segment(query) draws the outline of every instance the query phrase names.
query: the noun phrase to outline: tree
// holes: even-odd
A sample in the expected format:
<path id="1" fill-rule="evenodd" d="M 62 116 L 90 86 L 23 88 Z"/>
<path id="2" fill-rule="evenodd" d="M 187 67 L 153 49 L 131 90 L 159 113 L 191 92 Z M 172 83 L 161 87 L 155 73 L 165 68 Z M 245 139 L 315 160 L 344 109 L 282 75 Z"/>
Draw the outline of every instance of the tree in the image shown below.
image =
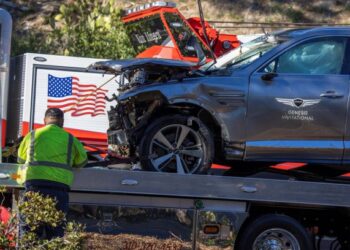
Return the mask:
<path id="1" fill-rule="evenodd" d="M 58 12 L 53 14 L 46 22 L 51 25 L 51 31 L 46 31 L 43 29 L 36 29 L 32 27 L 27 30 L 18 29 L 13 36 L 12 55 L 17 55 L 28 52 L 37 53 L 59 54 L 60 55 L 90 57 L 98 58 L 121 59 L 130 58 L 136 55 L 135 51 L 132 46 L 125 26 L 121 20 L 122 14 L 121 9 L 115 7 L 116 0 L 74 0 L 60 6 Z"/>
<path id="2" fill-rule="evenodd" d="M 77 56 L 105 58 L 119 58 L 121 59 L 133 57 L 135 54 L 125 27 L 121 20 L 121 10 L 114 7 L 114 0 L 105 1 L 95 0 L 76 0 L 64 5 L 60 5 L 59 14 L 49 21 L 53 29 L 49 36 L 48 43 L 55 49 L 58 54 Z"/>

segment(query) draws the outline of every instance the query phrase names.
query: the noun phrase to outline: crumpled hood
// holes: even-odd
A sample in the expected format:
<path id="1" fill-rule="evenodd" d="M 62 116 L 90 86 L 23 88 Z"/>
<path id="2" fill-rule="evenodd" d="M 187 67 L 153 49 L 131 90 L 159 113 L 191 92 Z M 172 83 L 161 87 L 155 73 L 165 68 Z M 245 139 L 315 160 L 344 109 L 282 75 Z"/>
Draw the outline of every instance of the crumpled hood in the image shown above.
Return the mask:
<path id="1" fill-rule="evenodd" d="M 134 58 L 136 59 L 119 60 L 103 61 L 97 62 L 89 66 L 88 70 L 100 70 L 117 75 L 121 75 L 120 80 L 117 81 L 119 86 L 118 91 L 124 91 L 136 86 L 155 83 L 163 83 L 172 80 L 176 80 L 180 81 L 185 78 L 191 75 L 192 70 L 196 65 L 192 63 L 176 60 L 149 58 Z"/>
<path id="2" fill-rule="evenodd" d="M 136 58 L 134 59 L 116 60 L 104 61 L 100 61 L 93 64 L 89 66 L 89 69 L 99 70 L 103 70 L 107 72 L 118 74 L 123 72 L 127 70 L 131 70 L 137 68 L 149 67 L 172 68 L 176 68 L 179 70 L 189 71 L 195 66 L 195 64 L 178 60 L 163 59 L 153 58 Z"/>

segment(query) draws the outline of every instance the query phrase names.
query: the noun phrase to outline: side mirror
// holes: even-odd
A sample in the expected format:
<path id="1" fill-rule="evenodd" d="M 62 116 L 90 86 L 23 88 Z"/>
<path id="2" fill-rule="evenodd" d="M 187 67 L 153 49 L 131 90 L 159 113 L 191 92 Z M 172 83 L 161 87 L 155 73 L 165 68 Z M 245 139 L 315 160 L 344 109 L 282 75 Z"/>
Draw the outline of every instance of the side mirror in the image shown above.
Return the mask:
<path id="1" fill-rule="evenodd" d="M 266 73 L 261 76 L 261 79 L 264 81 L 270 81 L 274 79 L 272 78 L 274 78 L 279 74 L 272 72 L 268 73 Z"/>
<path id="2" fill-rule="evenodd" d="M 195 37 L 193 36 L 191 36 L 186 45 L 186 50 L 191 51 L 195 51 L 198 59 L 198 65 L 200 66 L 206 63 L 206 57 L 202 48 Z"/>

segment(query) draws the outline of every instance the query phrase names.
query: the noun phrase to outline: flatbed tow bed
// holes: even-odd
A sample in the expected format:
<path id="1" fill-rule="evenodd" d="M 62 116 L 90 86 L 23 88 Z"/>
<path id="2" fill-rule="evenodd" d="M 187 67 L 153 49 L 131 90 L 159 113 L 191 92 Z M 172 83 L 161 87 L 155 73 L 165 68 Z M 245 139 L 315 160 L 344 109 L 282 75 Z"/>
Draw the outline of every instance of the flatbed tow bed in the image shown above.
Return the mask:
<path id="1" fill-rule="evenodd" d="M 226 213 L 233 214 L 235 219 L 231 224 L 231 237 L 233 233 L 235 249 L 244 249 L 245 240 L 255 239 L 273 244 L 282 244 L 291 241 L 293 245 L 293 237 L 288 234 L 282 235 L 272 235 L 273 240 L 268 240 L 268 236 L 263 234 L 266 230 L 270 233 L 279 228 L 278 223 L 282 223 L 287 218 L 288 224 L 287 229 L 293 227 L 293 223 L 297 223 L 303 226 L 308 235 L 313 235 L 313 247 L 320 248 L 320 244 L 315 243 L 324 236 L 332 237 L 342 245 L 343 249 L 349 248 L 350 188 L 350 184 L 287 179 L 283 180 L 275 179 L 225 176 L 199 175 L 182 175 L 166 173 L 120 170 L 97 167 L 75 170 L 75 180 L 70 193 L 70 201 L 72 205 L 78 205 L 104 207 L 132 207 L 154 209 L 162 209 L 169 208 L 189 211 L 192 222 L 190 239 L 193 249 L 197 248 L 199 243 L 203 243 L 209 236 L 204 234 L 207 223 L 200 221 L 201 214 L 210 211 L 217 213 Z M 0 164 L 0 186 L 5 186 L 14 193 L 22 188 L 10 177 L 17 172 L 18 165 L 12 164 Z M 254 228 L 261 224 L 261 220 L 267 220 L 268 224 L 261 232 L 255 232 Z M 112 217 L 111 212 L 102 213 L 99 220 L 110 222 Z M 301 250 L 305 244 L 302 239 L 296 238 Z M 222 226 L 218 221 L 218 229 Z M 274 238 L 280 238 L 280 243 Z"/>

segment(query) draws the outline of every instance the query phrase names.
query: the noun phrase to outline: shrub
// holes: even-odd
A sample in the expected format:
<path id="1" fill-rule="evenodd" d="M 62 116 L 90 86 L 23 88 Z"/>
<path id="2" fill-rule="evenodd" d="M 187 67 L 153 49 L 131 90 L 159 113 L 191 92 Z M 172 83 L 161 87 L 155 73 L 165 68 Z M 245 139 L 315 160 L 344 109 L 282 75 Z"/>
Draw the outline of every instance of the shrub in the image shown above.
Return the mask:
<path id="1" fill-rule="evenodd" d="M 121 10 L 114 7 L 114 0 L 105 1 L 95 0 L 77 0 L 60 6 L 59 12 L 50 23 L 53 29 L 49 36 L 48 43 L 57 49 L 57 53 L 66 55 L 77 56 L 105 58 L 128 58 L 134 56 L 135 52 L 131 44 L 124 25 L 121 20 Z"/>
<path id="2" fill-rule="evenodd" d="M 56 238 L 49 240 L 39 238 L 35 232 L 39 226 L 43 225 L 56 226 L 66 221 L 64 213 L 56 209 L 56 201 L 49 197 L 45 197 L 37 193 L 31 192 L 25 193 L 25 200 L 20 202 L 18 206 L 18 211 L 28 227 L 28 231 L 24 233 L 18 241 L 18 245 L 16 249 L 23 250 L 35 250 L 39 249 L 62 250 L 77 250 L 81 249 L 83 234 L 83 226 L 74 222 L 68 222 L 66 225 L 65 236 L 61 238 Z M 7 224 L 0 223 L 0 249 L 15 249 L 17 239 L 16 235 L 19 224 L 18 216 L 12 211 L 12 216 Z"/>
<path id="3" fill-rule="evenodd" d="M 100 58 L 121 59 L 135 57 L 135 52 L 132 46 L 124 25 L 121 20 L 122 12 L 120 9 L 115 7 L 116 0 L 75 0 L 61 5 L 58 12 L 45 20 L 51 27 L 51 32 L 39 30 L 33 28 L 23 31 L 18 31 L 13 36 L 12 51 L 12 55 L 16 55 L 28 52 L 37 53 L 59 54 L 60 55 L 89 57 Z"/>

